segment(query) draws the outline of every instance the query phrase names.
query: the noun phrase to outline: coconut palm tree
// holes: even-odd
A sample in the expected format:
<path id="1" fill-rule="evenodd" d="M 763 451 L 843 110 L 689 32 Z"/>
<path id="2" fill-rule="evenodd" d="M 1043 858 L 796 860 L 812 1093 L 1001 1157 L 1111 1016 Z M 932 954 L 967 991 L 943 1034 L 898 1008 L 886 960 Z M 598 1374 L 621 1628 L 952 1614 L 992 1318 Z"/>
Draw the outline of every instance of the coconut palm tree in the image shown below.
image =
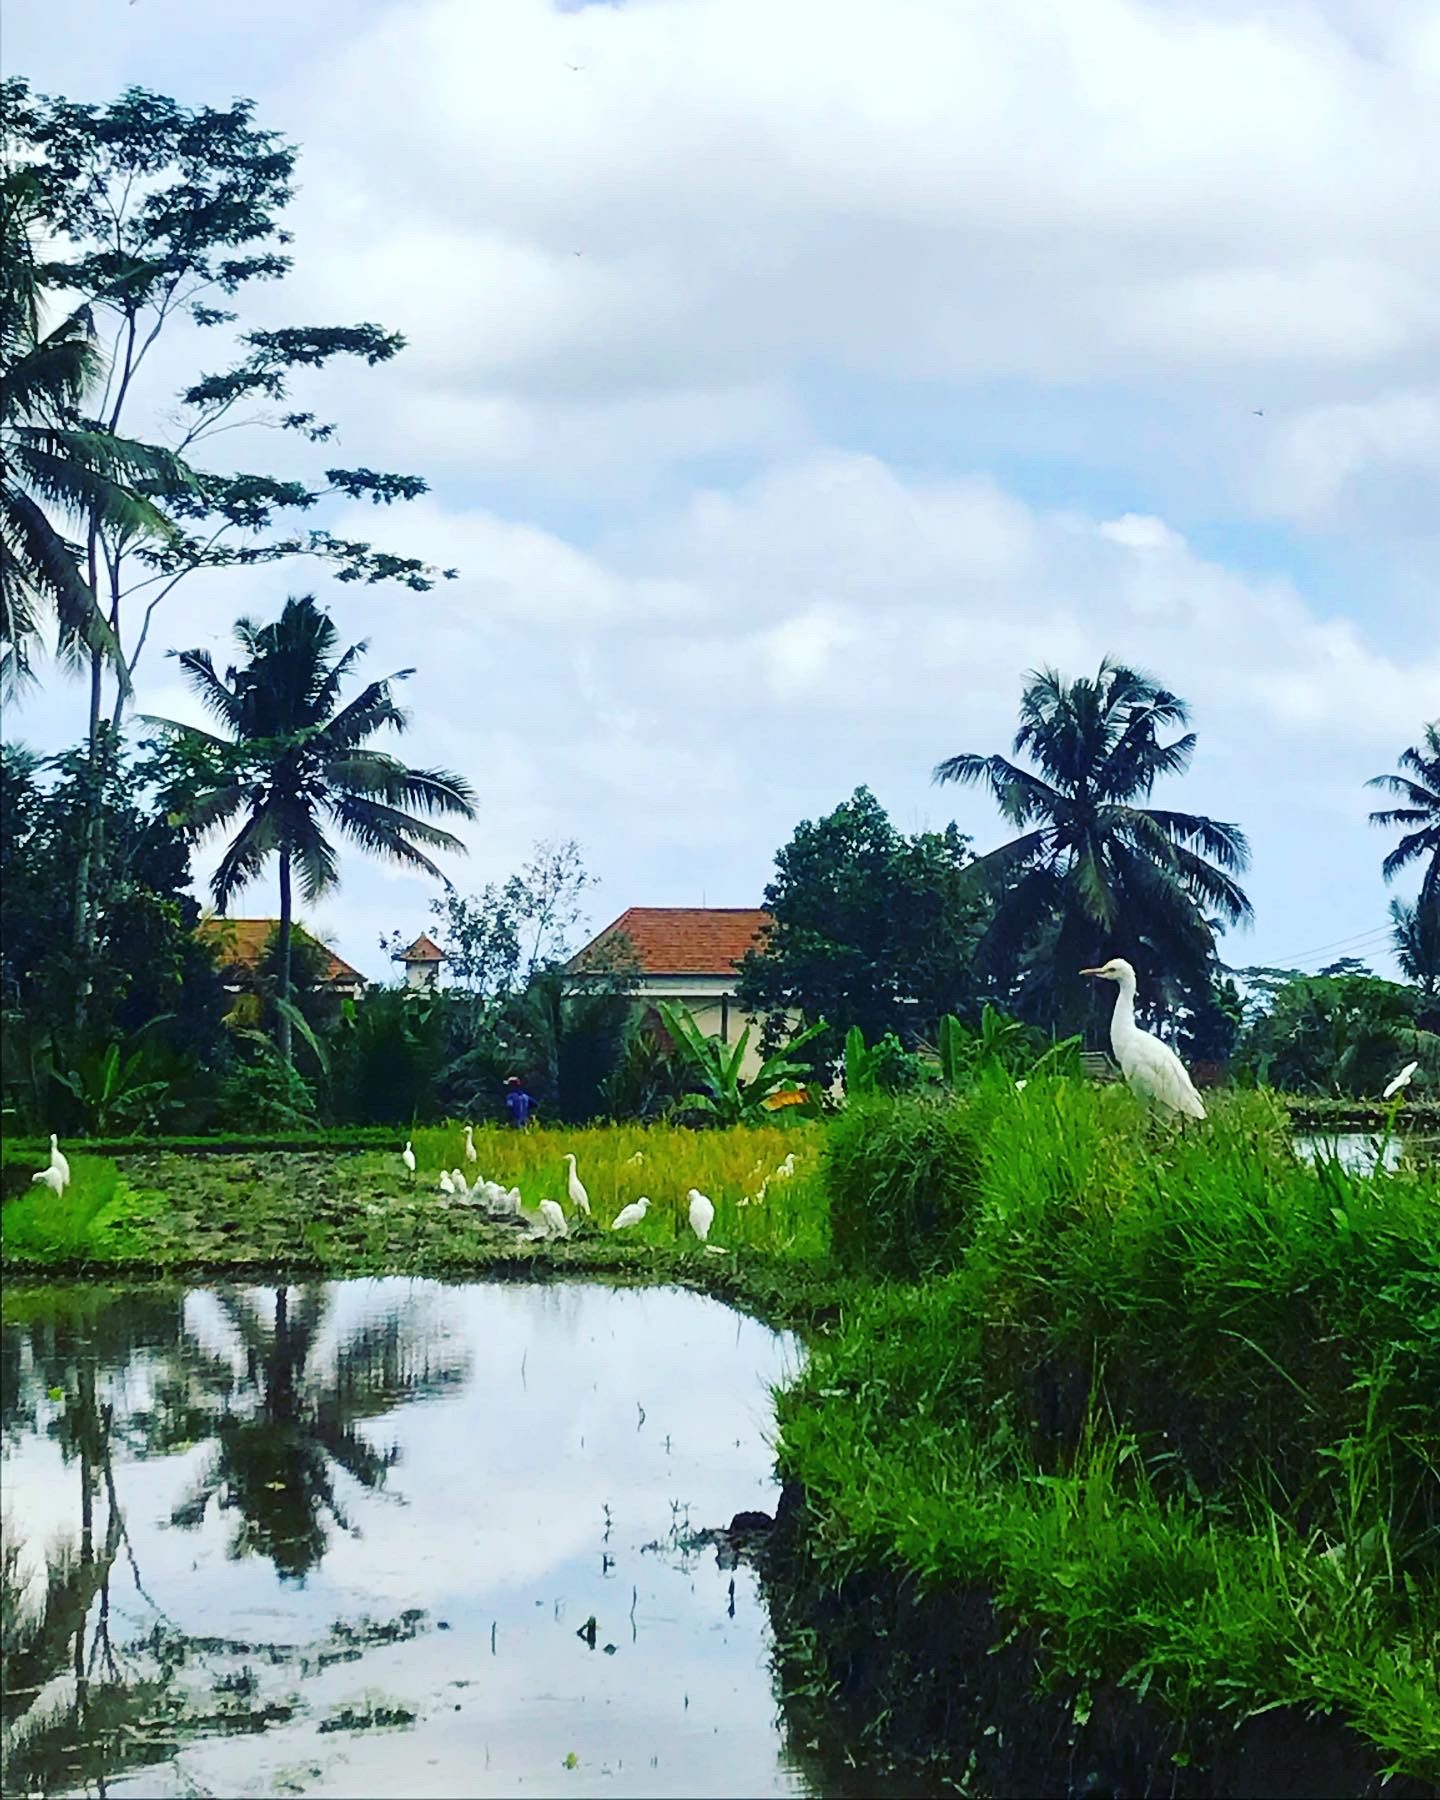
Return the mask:
<path id="1" fill-rule="evenodd" d="M 207 651 L 174 652 L 203 705 L 230 732 L 228 739 L 170 720 L 149 719 L 166 730 L 193 772 L 176 810 L 195 839 L 241 818 L 211 882 L 217 909 L 223 916 L 233 896 L 278 856 L 280 905 L 279 1049 L 290 1060 L 292 870 L 298 869 L 304 899 L 309 905 L 338 882 L 337 851 L 322 826 L 322 817 L 366 851 L 445 879 L 421 847 L 464 854 L 461 841 L 412 812 L 474 818 L 474 794 L 461 777 L 446 770 L 415 770 L 366 743 L 384 727 L 402 733 L 410 721 L 391 696 L 390 684 L 414 673 L 410 668 L 370 684 L 341 706 L 340 685 L 369 647 L 363 641 L 336 655 L 336 627 L 311 596 L 288 600 L 278 621 L 264 626 L 242 617 L 234 632 L 247 660 L 219 676 Z"/>
<path id="2" fill-rule="evenodd" d="M 64 535 L 56 518 L 104 530 L 118 538 L 169 538 L 175 529 L 150 497 L 195 486 L 192 474 L 173 453 L 107 432 L 82 415 L 104 372 L 90 309 L 82 307 L 45 332 L 31 238 L 38 205 L 33 172 L 19 169 L 0 178 L 0 519 L 0 685 L 9 692 L 31 676 L 34 647 L 49 616 L 58 624 L 58 652 L 73 666 L 95 651 L 112 663 L 124 688 L 129 680 L 117 640 L 97 602 L 82 546 Z"/>
<path id="3" fill-rule="evenodd" d="M 1390 902 L 1389 912 L 1392 924 L 1392 944 L 1396 958 L 1407 979 L 1416 985 L 1427 1000 L 1440 1000 L 1440 898 L 1428 903 L 1422 898 L 1409 905 L 1397 899 Z"/>
<path id="4" fill-rule="evenodd" d="M 1370 813 L 1371 824 L 1405 828 L 1400 841 L 1386 857 L 1382 866 L 1387 882 L 1411 862 L 1426 859 L 1419 899 L 1423 907 L 1440 906 L 1440 718 L 1425 725 L 1421 745 L 1406 748 L 1397 759 L 1401 773 L 1382 774 L 1370 779 L 1366 786 L 1386 791 L 1403 803 L 1399 806 Z"/>
<path id="5" fill-rule="evenodd" d="M 1183 773 L 1194 751 L 1193 732 L 1162 743 L 1160 731 L 1188 723 L 1185 703 L 1144 673 L 1105 659 L 1093 680 L 1065 681 L 1055 670 L 1031 671 L 1023 692 L 1013 749 L 1036 765 L 1027 769 L 1001 755 L 960 753 L 936 765 L 934 780 L 985 784 L 1009 823 L 1030 829 L 971 865 L 997 896 L 992 921 L 979 942 L 979 959 L 1011 977 L 1027 958 L 1025 1010 L 1071 1024 L 1086 1016 L 1086 998 L 1077 970 L 1121 954 L 1140 969 L 1142 984 L 1169 997 L 1204 986 L 1214 966 L 1215 929 L 1251 918 L 1251 903 L 1233 877 L 1248 867 L 1248 844 L 1239 826 L 1145 804 L 1158 778 Z"/>

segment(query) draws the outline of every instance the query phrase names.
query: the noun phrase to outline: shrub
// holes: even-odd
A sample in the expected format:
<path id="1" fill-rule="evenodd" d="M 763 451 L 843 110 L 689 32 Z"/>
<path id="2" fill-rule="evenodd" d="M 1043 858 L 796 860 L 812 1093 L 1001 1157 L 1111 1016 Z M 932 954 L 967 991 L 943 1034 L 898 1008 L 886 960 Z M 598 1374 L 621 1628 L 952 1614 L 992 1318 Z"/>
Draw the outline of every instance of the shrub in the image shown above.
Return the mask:
<path id="1" fill-rule="evenodd" d="M 955 1265 L 968 1238 L 981 1162 L 980 1142 L 970 1106 L 948 1097 L 888 1097 L 876 1095 L 850 1105 L 831 1127 L 825 1155 L 825 1181 L 829 1196 L 833 1247 L 839 1262 L 848 1269 L 911 1278 Z"/>
<path id="2" fill-rule="evenodd" d="M 270 1055 L 254 1063 L 237 1063 L 221 1085 L 218 1120 L 223 1129 L 265 1132 L 309 1127 L 314 1124 L 315 1100 L 309 1084 L 292 1068 Z"/>

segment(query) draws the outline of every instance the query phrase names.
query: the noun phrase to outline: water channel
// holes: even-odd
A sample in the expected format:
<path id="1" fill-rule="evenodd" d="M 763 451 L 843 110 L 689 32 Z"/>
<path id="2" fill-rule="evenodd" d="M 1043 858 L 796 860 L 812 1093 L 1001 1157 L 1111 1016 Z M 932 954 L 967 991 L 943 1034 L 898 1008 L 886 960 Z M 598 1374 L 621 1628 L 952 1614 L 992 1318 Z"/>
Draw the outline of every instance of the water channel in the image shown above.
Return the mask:
<path id="1" fill-rule="evenodd" d="M 791 1756 L 772 1685 L 765 1599 L 746 1560 L 694 1536 L 746 1509 L 774 1512 L 769 1389 L 796 1368 L 796 1344 L 711 1300 L 680 1290 L 579 1284 L 381 1279 L 274 1289 L 17 1289 L 6 1295 L 3 1352 L 3 1475 L 7 1580 L 21 1612 L 4 1703 L 6 1794 L 183 1795 L 765 1795 L 815 1792 L 803 1758 Z"/>

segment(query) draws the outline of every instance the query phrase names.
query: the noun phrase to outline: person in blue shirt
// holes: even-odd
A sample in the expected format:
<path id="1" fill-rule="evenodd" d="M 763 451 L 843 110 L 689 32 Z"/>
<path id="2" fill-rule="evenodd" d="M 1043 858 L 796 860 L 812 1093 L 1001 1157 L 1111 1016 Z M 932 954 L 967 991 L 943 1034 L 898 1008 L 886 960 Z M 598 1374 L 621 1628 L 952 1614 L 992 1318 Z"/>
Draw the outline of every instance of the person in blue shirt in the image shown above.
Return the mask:
<path id="1" fill-rule="evenodd" d="M 510 1126 L 522 1130 L 530 1124 L 537 1104 L 525 1089 L 520 1078 L 513 1075 L 506 1080 L 505 1104 Z"/>

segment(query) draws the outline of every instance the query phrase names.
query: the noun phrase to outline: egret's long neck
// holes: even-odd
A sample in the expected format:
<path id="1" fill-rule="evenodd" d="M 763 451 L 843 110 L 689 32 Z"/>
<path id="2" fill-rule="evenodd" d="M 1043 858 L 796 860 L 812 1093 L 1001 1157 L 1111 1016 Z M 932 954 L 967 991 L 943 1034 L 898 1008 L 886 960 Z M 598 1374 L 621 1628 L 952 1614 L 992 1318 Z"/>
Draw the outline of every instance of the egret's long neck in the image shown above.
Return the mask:
<path id="1" fill-rule="evenodd" d="M 1134 1004 L 1136 989 L 1134 977 L 1127 973 L 1119 977 L 1117 995 L 1112 1017 L 1111 1033 L 1112 1047 L 1116 1047 L 1135 1032 Z"/>

